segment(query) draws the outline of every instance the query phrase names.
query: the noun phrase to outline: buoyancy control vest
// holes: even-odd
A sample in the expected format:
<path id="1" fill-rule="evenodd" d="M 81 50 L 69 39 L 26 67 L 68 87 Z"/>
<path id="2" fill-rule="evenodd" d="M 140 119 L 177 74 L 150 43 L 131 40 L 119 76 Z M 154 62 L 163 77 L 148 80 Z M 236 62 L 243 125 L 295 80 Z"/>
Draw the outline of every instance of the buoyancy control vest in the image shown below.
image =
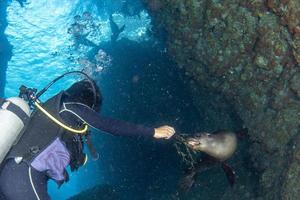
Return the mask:
<path id="1" fill-rule="evenodd" d="M 21 161 L 25 162 L 29 165 L 36 157 L 56 139 L 59 138 L 64 142 L 70 154 L 70 166 L 72 171 L 77 169 L 84 164 L 86 157 L 83 151 L 83 143 L 81 135 L 75 134 L 68 131 L 58 125 L 51 120 L 43 113 L 39 110 L 35 110 L 31 115 L 30 119 L 27 125 L 27 127 L 22 136 L 16 145 L 12 147 L 10 151 L 7 156 L 7 158 L 13 158 L 17 161 Z M 43 108 L 49 112 L 53 116 L 63 122 L 59 114 L 62 103 L 64 92 L 62 91 L 56 95 L 51 98 L 43 104 Z M 73 124 L 68 124 L 69 126 L 78 128 L 80 126 L 84 123 L 79 119 L 75 119 Z"/>

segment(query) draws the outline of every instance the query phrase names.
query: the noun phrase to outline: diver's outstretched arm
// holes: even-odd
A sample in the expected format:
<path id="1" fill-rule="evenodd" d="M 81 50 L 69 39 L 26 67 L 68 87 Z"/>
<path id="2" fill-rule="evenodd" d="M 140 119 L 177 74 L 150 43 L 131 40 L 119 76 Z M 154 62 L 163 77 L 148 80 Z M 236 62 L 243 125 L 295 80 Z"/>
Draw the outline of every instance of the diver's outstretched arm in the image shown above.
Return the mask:
<path id="1" fill-rule="evenodd" d="M 101 115 L 90 108 L 82 104 L 78 103 L 64 103 L 64 111 L 60 113 L 63 118 L 74 117 L 74 114 L 89 125 L 99 130 L 109 133 L 113 135 L 124 136 L 141 136 L 139 135 L 147 136 L 152 136 L 150 137 L 169 139 L 176 132 L 173 128 L 168 126 L 164 126 L 156 128 L 148 127 L 127 122 L 121 120 L 113 119 L 101 116 Z"/>

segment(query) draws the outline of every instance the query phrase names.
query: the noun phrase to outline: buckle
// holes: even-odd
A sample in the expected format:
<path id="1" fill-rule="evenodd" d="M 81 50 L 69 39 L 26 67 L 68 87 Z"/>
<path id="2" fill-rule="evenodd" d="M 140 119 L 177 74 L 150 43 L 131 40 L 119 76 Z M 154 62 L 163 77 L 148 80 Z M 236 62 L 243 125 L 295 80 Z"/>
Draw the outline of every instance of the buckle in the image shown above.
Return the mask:
<path id="1" fill-rule="evenodd" d="M 40 150 L 41 149 L 37 146 L 33 146 L 30 148 L 30 152 L 33 154 L 37 154 Z"/>

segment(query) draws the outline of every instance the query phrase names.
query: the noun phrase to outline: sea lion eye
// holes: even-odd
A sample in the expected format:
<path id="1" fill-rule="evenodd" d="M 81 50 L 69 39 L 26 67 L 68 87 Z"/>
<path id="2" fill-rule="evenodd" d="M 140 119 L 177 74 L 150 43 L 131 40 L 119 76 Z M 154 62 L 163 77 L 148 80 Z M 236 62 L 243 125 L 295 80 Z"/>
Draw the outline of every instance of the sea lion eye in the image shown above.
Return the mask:
<path id="1" fill-rule="evenodd" d="M 211 134 L 209 133 L 205 134 L 209 137 L 211 137 Z"/>

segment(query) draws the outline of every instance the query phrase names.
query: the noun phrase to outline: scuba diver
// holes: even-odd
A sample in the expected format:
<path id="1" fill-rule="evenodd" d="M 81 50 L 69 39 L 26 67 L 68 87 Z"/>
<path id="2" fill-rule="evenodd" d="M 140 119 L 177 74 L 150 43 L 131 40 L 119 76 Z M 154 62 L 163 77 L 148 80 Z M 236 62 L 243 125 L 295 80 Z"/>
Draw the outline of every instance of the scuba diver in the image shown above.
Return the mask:
<path id="1" fill-rule="evenodd" d="M 49 99 L 44 103 L 39 102 L 38 97 L 49 87 L 49 85 L 38 93 L 23 86 L 20 90 L 20 96 L 25 95 L 30 104 L 34 109 L 24 125 L 21 136 L 17 137 L 17 142 L 11 146 L 9 150 L 1 164 L 0 179 L 0 192 L 4 197 L 5 200 L 25 200 L 30 199 L 47 200 L 51 199 L 47 192 L 47 183 L 49 179 L 54 180 L 59 186 L 70 179 L 66 170 L 69 165 L 72 172 L 87 162 L 87 157 L 83 150 L 85 141 L 91 152 L 92 157 L 97 159 L 98 155 L 92 147 L 87 128 L 90 127 L 118 136 L 138 136 L 153 137 L 157 139 L 170 139 L 175 133 L 174 128 L 166 125 L 154 128 L 134 124 L 119 120 L 103 117 L 99 112 L 103 101 L 99 88 L 92 79 L 87 78 L 73 84 L 66 90 L 60 92 Z M 10 99 L 0 101 L 0 109 L 5 110 L 3 102 L 7 101 Z M 23 115 L 22 119 L 27 118 Z M 14 123 L 11 128 L 16 126 Z"/>

